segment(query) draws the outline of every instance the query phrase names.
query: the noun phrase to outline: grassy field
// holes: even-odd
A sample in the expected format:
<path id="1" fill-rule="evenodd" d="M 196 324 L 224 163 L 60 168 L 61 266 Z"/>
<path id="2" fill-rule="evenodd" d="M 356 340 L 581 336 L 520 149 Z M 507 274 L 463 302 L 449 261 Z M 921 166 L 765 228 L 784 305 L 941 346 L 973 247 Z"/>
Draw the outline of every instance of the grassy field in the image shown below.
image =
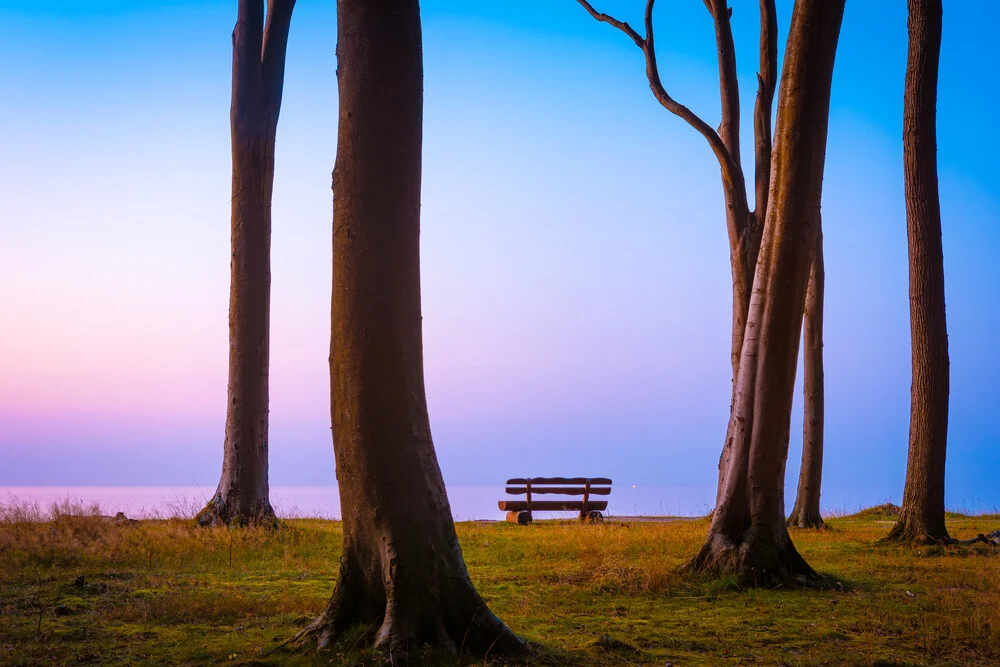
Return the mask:
<path id="1" fill-rule="evenodd" d="M 689 581 L 676 570 L 699 547 L 707 525 L 701 520 L 664 523 L 613 522 L 591 527 L 571 522 L 541 522 L 525 528 L 506 524 L 459 523 L 458 532 L 472 577 L 493 610 L 519 634 L 537 644 L 531 663 L 580 665 L 861 664 L 884 665 L 1000 664 L 1000 555 L 994 546 L 903 548 L 876 543 L 891 525 L 891 518 L 870 512 L 830 520 L 830 531 L 795 531 L 792 538 L 812 566 L 843 581 L 843 591 L 740 590 L 727 581 Z M 137 525 L 118 525 L 73 509 L 48 522 L 26 521 L 23 511 L 7 507 L 0 516 L 0 664 L 376 664 L 377 657 L 363 651 L 362 634 L 319 656 L 311 643 L 274 648 L 297 632 L 322 609 L 333 588 L 341 538 L 339 522 L 289 519 L 279 531 L 200 529 L 183 520 L 149 520 Z M 948 526 L 953 536 L 966 537 L 1000 528 L 1000 517 L 955 517 Z M 425 656 L 444 665 L 455 661 Z"/>

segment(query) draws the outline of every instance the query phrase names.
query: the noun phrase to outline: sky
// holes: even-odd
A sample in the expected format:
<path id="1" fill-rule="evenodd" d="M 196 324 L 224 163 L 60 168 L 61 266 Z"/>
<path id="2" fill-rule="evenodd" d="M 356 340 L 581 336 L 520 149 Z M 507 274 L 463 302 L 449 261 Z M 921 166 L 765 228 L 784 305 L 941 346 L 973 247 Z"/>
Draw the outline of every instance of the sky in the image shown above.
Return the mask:
<path id="1" fill-rule="evenodd" d="M 447 484 L 497 485 L 508 476 L 559 474 L 608 475 L 627 484 L 713 487 L 729 406 L 730 276 L 719 167 L 701 136 L 655 103 L 645 79 L 641 54 L 623 34 L 593 20 L 573 0 L 424 0 L 425 120 L 421 251 L 426 379 L 432 431 Z M 227 375 L 230 161 L 228 116 L 235 1 L 181 0 L 0 0 L 0 90 L 0 314 L 0 485 L 215 485 L 221 465 Z M 910 371 L 906 241 L 901 139 L 907 3 L 848 1 L 834 75 L 823 207 L 826 254 L 826 440 L 823 505 L 900 500 L 908 437 Z M 298 0 L 292 22 L 278 139 L 273 210 L 270 452 L 271 484 L 326 484 L 335 481 L 329 417 L 331 190 L 337 126 L 335 2 Z M 1000 283 L 1000 188 L 992 158 L 1000 152 L 1000 133 L 988 131 L 1000 100 L 1000 53 L 985 0 L 945 3 L 938 132 L 952 385 L 946 499 L 951 507 L 1000 508 L 1000 438 L 996 291 Z M 662 1 L 655 12 L 661 74 L 670 93 L 716 126 L 720 115 L 712 19 L 698 0 Z M 755 2 L 734 2 L 733 21 L 743 102 L 743 160 L 751 172 L 758 15 Z M 791 506 L 801 449 L 801 390 L 793 411 L 787 503 Z M 596 7 L 641 26 L 642 0 L 599 0 Z M 782 50 L 792 3 L 778 2 Z"/>

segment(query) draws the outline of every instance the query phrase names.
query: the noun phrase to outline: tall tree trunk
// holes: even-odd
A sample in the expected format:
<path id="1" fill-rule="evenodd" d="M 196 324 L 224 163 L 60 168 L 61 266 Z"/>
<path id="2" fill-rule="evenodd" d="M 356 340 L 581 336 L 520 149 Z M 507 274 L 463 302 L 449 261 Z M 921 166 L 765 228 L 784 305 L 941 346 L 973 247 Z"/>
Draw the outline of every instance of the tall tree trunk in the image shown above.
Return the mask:
<path id="1" fill-rule="evenodd" d="M 732 384 L 731 389 L 731 411 L 735 401 L 735 393 L 755 271 L 761 243 L 770 190 L 772 141 L 772 109 L 777 80 L 777 18 L 774 0 L 759 0 L 760 15 L 758 88 L 754 106 L 755 170 L 755 207 L 753 212 L 745 211 L 745 223 L 741 226 L 734 245 L 732 231 L 730 235 L 731 265 L 733 288 L 731 347 Z M 720 455 L 717 500 L 718 505 L 725 475 L 732 453 L 727 439 Z M 731 196 L 726 196 L 727 218 L 739 209 Z M 728 21 L 729 10 L 722 6 Z"/>
<path id="2" fill-rule="evenodd" d="M 342 0 L 338 2 L 338 43 L 339 123 L 337 156 L 333 179 L 334 202 L 332 328 L 330 357 L 333 435 L 343 519 L 344 541 L 338 581 L 326 611 L 308 629 L 324 647 L 334 641 L 352 624 L 378 625 L 375 644 L 397 654 L 424 644 L 478 655 L 523 652 L 526 646 L 488 609 L 471 582 L 455 532 L 446 491 L 431 438 L 423 376 L 419 246 L 423 85 L 421 30 L 418 0 Z"/>
<path id="3" fill-rule="evenodd" d="M 822 473 L 824 430 L 823 316 L 825 275 L 822 228 L 820 224 L 807 288 L 804 323 L 804 417 L 802 458 L 796 500 L 787 525 L 802 528 L 822 528 L 824 523 L 820 513 L 820 497 Z"/>
<path id="4" fill-rule="evenodd" d="M 909 283 L 912 359 L 911 405 L 909 450 L 904 495 L 900 515 L 889 536 L 893 540 L 931 542 L 949 541 L 945 522 L 944 490 L 949 398 L 949 363 L 946 318 L 943 257 L 936 151 L 936 101 L 942 25 L 942 0 L 909 0 L 909 46 L 905 88 L 904 115 L 904 156 L 909 265 Z"/>
<path id="5" fill-rule="evenodd" d="M 819 225 L 819 212 L 826 144 L 832 74 L 845 0 L 796 0 L 781 81 L 769 203 L 755 278 L 727 442 L 731 451 L 706 544 L 690 565 L 695 570 L 735 573 L 744 583 L 758 585 L 804 583 L 818 576 L 797 552 L 787 532 L 784 508 L 784 478 L 798 348 L 808 278 Z"/>
<path id="6" fill-rule="evenodd" d="M 231 113 L 232 175 L 231 261 L 229 375 L 223 466 L 217 492 L 196 518 L 200 525 L 243 524 L 273 525 L 276 519 L 269 501 L 268 478 L 268 408 L 271 199 L 273 186 L 275 141 L 282 89 L 287 41 L 294 0 L 269 0 L 265 27 L 263 0 L 239 0 L 237 21 L 233 34 L 233 64 Z"/>

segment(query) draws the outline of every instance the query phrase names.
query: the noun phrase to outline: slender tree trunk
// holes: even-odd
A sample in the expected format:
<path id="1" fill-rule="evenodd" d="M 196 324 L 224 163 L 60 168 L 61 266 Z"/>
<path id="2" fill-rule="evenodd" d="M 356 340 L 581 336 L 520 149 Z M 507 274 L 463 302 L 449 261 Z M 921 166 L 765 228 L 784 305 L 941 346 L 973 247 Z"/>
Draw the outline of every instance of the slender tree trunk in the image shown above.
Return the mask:
<path id="1" fill-rule="evenodd" d="M 825 274 L 821 225 L 818 233 L 806 296 L 803 339 L 804 343 L 804 417 L 802 458 L 796 500 L 787 525 L 802 528 L 822 528 L 824 523 L 820 513 L 820 497 L 822 474 L 824 431 L 823 315 Z"/>
<path id="2" fill-rule="evenodd" d="M 237 22 L 233 34 L 233 67 L 231 116 L 232 176 L 231 261 L 229 378 L 222 475 L 216 493 L 196 519 L 200 525 L 245 524 L 273 525 L 276 519 L 269 501 L 268 478 L 268 406 L 271 200 L 273 185 L 275 141 L 282 88 L 287 39 L 294 0 L 271 0 L 268 5 L 266 28 L 262 0 L 239 0 Z"/>
<path id="3" fill-rule="evenodd" d="M 746 584 L 758 585 L 806 583 L 818 577 L 793 546 L 785 523 L 784 484 L 794 380 L 808 278 L 818 229 L 833 66 L 845 0 L 796 0 L 781 82 L 769 204 L 755 277 L 727 441 L 731 451 L 706 544 L 690 565 L 694 570 L 735 573 Z"/>
<path id="4" fill-rule="evenodd" d="M 735 245 L 731 244 L 732 308 L 731 349 L 732 383 L 731 392 L 731 411 L 736 401 L 736 383 L 738 376 L 753 286 L 754 272 L 759 253 L 763 226 L 757 223 L 757 216 L 735 202 L 726 195 L 727 217 L 741 217 L 740 231 Z M 720 502 L 723 483 L 732 454 L 731 442 L 727 437 L 720 455 L 716 506 Z"/>
<path id="5" fill-rule="evenodd" d="M 905 88 L 904 117 L 904 160 L 908 242 L 912 369 L 910 434 L 906 482 L 900 515 L 888 538 L 903 541 L 939 542 L 950 540 L 945 523 L 944 493 L 949 393 L 949 363 L 946 318 L 942 238 L 937 172 L 936 111 L 938 71 L 942 25 L 942 0 L 909 0 L 909 47 Z"/>
<path id="6" fill-rule="evenodd" d="M 333 434 L 345 540 L 337 585 L 325 613 L 308 629 L 324 647 L 337 639 L 350 625 L 371 624 L 379 628 L 374 643 L 396 655 L 424 644 L 478 655 L 523 652 L 526 646 L 488 609 L 471 582 L 455 532 L 445 488 L 431 438 L 423 376 L 419 248 L 423 90 L 421 26 L 417 0 L 339 0 L 338 5 L 338 43 L 339 123 L 337 156 L 333 180 L 334 202 L 331 376 Z"/>
<path id="7" fill-rule="evenodd" d="M 756 224 L 755 215 L 747 209 L 727 197 L 726 204 L 730 215 L 742 217 L 740 225 L 741 230 L 736 245 L 731 247 L 731 275 L 733 283 L 732 296 L 731 363 L 733 376 L 732 385 L 733 393 L 738 374 L 752 291 L 755 268 L 760 247 L 762 232 L 762 226 Z"/>

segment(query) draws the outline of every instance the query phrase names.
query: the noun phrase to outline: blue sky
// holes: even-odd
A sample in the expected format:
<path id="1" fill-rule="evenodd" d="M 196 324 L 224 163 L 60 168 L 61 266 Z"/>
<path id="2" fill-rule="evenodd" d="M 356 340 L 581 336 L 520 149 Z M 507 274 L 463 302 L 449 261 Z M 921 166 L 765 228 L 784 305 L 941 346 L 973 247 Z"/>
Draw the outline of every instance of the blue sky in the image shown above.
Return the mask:
<path id="1" fill-rule="evenodd" d="M 508 476 L 528 474 L 609 474 L 624 483 L 712 486 L 728 413 L 730 278 L 718 167 L 700 135 L 658 106 L 648 91 L 638 50 L 622 34 L 592 20 L 573 0 L 470 2 L 423 2 L 426 98 L 422 244 L 426 371 L 433 432 L 447 482 L 491 485 Z M 0 175 L 5 205 L 0 230 L 0 369 L 0 484 L 214 484 L 219 472 L 225 401 L 228 279 L 230 38 L 236 2 L 1 0 L 0 124 L 6 129 Z M 909 408 L 909 341 L 901 130 L 906 41 L 905 1 L 847 4 L 835 75 L 823 206 L 827 255 L 827 443 L 823 504 L 900 499 L 904 474 Z M 271 467 L 274 484 L 332 483 L 328 380 L 331 201 L 329 187 L 336 146 L 335 3 L 299 0 L 293 17 L 277 152 L 273 239 Z M 988 131 L 1000 99 L 1000 58 L 984 1 L 946 6 L 939 100 L 939 147 L 952 379 L 948 496 L 950 505 L 1000 506 L 992 473 L 1000 462 L 1000 424 L 995 417 L 1000 359 L 991 344 L 1000 325 L 994 293 L 1000 278 L 993 254 L 1000 245 L 1000 194 L 991 157 L 1000 151 L 998 134 Z M 670 93 L 715 125 L 718 121 L 718 85 L 711 20 L 700 1 L 660 1 L 655 19 L 662 74 Z M 733 15 L 743 98 L 743 150 L 750 165 L 757 22 L 757 3 L 737 3 Z M 596 7 L 640 24 L 642 0 L 605 0 Z M 801 406 L 796 400 L 788 483 L 794 489 L 801 438 Z M 792 3 L 778 2 L 782 47 Z"/>

